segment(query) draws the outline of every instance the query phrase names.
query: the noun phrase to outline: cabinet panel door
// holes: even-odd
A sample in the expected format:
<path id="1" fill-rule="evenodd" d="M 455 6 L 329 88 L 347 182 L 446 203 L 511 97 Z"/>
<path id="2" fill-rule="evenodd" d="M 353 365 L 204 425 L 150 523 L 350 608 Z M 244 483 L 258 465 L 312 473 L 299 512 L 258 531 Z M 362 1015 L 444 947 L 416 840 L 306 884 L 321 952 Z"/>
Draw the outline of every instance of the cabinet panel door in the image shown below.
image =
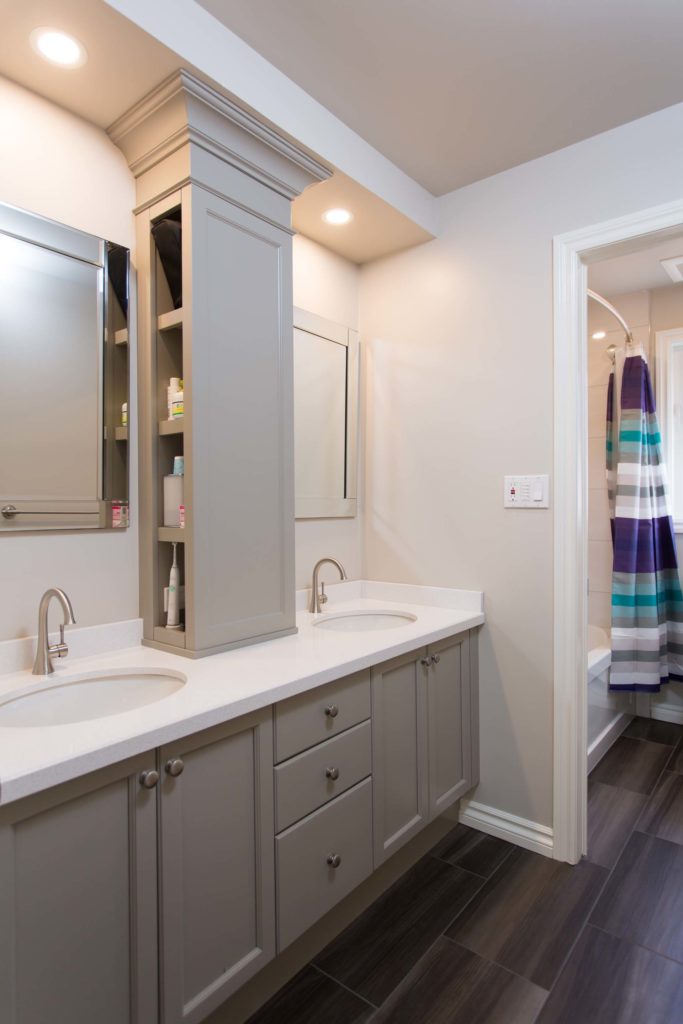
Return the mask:
<path id="1" fill-rule="evenodd" d="M 295 628 L 294 583 L 293 412 L 291 235 L 262 219 L 198 187 L 189 185 L 182 194 L 191 207 L 191 325 L 185 323 L 184 344 L 189 366 L 185 432 L 187 485 L 193 497 L 189 513 L 194 556 L 188 560 L 187 594 L 195 595 L 187 608 L 188 647 L 199 650 Z"/>
<path id="2" fill-rule="evenodd" d="M 196 1023 L 205 1017 L 274 955 L 274 861 L 272 712 L 268 709 L 167 745 L 161 749 L 161 970 L 162 1016 L 163 1024 Z M 164 767 L 172 759 L 182 759 L 183 773 L 172 778 Z"/>
<path id="3" fill-rule="evenodd" d="M 424 650 L 396 658 L 371 670 L 374 803 L 374 852 L 376 868 L 419 831 L 427 821 L 428 807 L 427 746 L 427 669 L 423 662 Z"/>
<path id="4" fill-rule="evenodd" d="M 472 787 L 471 696 L 469 653 L 469 638 L 467 633 L 435 643 L 428 648 L 431 664 L 428 673 L 429 767 L 429 816 L 432 820 L 454 803 Z"/>
<path id="5" fill-rule="evenodd" d="M 0 809 L 0 1016 L 4 1024 L 152 1024 L 157 1021 L 156 790 L 140 786 L 139 772 L 155 767 L 154 756 L 146 754 Z"/>

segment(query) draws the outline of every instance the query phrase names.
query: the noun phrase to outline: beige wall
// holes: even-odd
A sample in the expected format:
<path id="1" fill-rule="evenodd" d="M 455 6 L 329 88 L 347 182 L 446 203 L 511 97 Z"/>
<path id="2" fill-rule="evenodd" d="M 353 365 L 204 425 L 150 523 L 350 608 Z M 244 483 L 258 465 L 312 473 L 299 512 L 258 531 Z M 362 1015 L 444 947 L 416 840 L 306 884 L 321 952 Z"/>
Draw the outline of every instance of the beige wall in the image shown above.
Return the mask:
<path id="1" fill-rule="evenodd" d="M 294 238 L 293 264 L 294 288 L 294 305 L 351 328 L 358 329 L 359 267 L 300 234 Z M 296 584 L 298 589 L 310 585 L 313 566 L 320 557 L 332 555 L 342 562 L 350 578 L 360 578 L 362 572 L 361 549 L 361 515 L 360 502 L 358 515 L 351 519 L 297 520 L 295 529 L 296 547 Z M 329 567 L 325 578 L 334 579 L 337 573 Z"/>
<path id="2" fill-rule="evenodd" d="M 0 200 L 132 247 L 134 235 L 133 208 L 135 201 L 134 181 L 121 152 L 110 142 L 105 133 L 7 80 L 0 78 Z M 0 595 L 0 640 L 36 633 L 38 601 L 43 591 L 52 584 L 64 587 L 71 596 L 79 626 L 133 618 L 138 615 L 138 572 L 137 519 L 134 514 L 132 528 L 124 532 L 0 536 L 0 563 L 2 567 Z M 131 506 L 135 511 L 136 459 L 132 468 Z M 130 421 L 134 437 L 135 409 L 131 402 Z"/>
<path id="3" fill-rule="evenodd" d="M 497 809 L 548 825 L 552 823 L 553 709 L 553 512 L 503 509 L 503 474 L 553 472 L 553 351 L 552 236 L 683 197 L 683 106 L 677 106 L 447 195 L 439 201 L 442 229 L 437 240 L 364 268 L 361 275 L 361 330 L 365 344 L 368 410 L 364 506 L 365 564 L 369 577 L 484 589 L 488 619 L 481 638 L 481 722 L 482 780 L 474 798 Z"/>

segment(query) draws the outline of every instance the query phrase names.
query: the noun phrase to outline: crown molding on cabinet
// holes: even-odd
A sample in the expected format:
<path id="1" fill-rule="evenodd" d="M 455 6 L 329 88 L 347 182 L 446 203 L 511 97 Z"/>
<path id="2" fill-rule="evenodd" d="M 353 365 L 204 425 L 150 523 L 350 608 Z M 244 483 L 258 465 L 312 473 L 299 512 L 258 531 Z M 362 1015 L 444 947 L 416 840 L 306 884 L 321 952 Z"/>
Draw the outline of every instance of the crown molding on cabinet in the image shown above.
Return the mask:
<path id="1" fill-rule="evenodd" d="M 185 70 L 181 70 L 169 77 L 112 124 L 108 130 L 109 137 L 122 150 L 135 176 L 139 177 L 190 143 L 224 161 L 289 200 L 296 198 L 308 185 L 330 178 L 332 171 L 291 141 Z"/>

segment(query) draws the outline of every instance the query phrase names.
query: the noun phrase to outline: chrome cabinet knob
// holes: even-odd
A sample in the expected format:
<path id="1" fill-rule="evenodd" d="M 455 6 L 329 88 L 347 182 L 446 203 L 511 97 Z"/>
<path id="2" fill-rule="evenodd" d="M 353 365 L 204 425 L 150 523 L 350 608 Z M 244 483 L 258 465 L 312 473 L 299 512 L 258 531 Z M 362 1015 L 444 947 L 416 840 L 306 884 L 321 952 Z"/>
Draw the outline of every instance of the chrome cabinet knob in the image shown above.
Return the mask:
<path id="1" fill-rule="evenodd" d="M 179 757 L 168 759 L 165 765 L 165 772 L 172 777 L 177 777 L 182 774 L 184 767 L 184 761 Z"/>
<path id="2" fill-rule="evenodd" d="M 341 863 L 341 859 L 340 855 L 336 854 L 329 854 L 327 857 L 327 864 L 331 867 L 335 869 L 339 867 Z"/>
<path id="3" fill-rule="evenodd" d="M 428 667 L 431 663 L 431 659 L 429 656 L 425 656 L 420 659 L 420 662 L 423 666 Z"/>
<path id="4" fill-rule="evenodd" d="M 338 717 L 339 710 L 336 705 L 333 704 L 326 707 L 324 712 L 327 717 L 334 718 Z"/>
<path id="5" fill-rule="evenodd" d="M 328 779 L 335 781 L 339 778 L 339 772 L 338 768 L 334 767 L 329 767 L 325 769 L 325 774 Z"/>
<path id="6" fill-rule="evenodd" d="M 151 789 L 155 787 L 159 780 L 159 773 L 155 770 L 145 770 L 140 774 L 139 779 L 140 783 L 144 788 Z"/>
<path id="7" fill-rule="evenodd" d="M 432 655 L 431 659 L 434 664 L 438 664 L 440 661 L 440 654 L 435 654 L 433 655 Z"/>

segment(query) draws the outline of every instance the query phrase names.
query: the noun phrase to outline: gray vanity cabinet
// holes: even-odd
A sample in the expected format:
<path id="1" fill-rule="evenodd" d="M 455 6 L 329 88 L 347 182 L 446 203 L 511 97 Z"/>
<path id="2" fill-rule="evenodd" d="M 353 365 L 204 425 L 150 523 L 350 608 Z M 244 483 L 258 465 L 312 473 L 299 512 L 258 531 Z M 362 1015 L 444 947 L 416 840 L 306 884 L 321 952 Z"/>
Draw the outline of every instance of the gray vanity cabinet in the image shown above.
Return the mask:
<path id="1" fill-rule="evenodd" d="M 469 791 L 478 782 L 478 718 L 476 640 L 469 631 L 379 665 L 371 670 L 374 803 L 374 854 L 376 868 L 421 830 L 427 822 L 437 817 Z"/>
<path id="2" fill-rule="evenodd" d="M 375 868 L 421 830 L 428 821 L 428 785 L 427 740 L 428 726 L 426 682 L 429 663 L 425 649 L 398 657 L 371 669 L 374 806 L 373 836 Z"/>
<path id="3" fill-rule="evenodd" d="M 465 633 L 441 641 L 427 648 L 428 665 L 427 670 L 429 814 L 430 821 L 439 815 L 464 795 L 474 784 L 473 745 L 476 741 L 471 724 L 476 707 L 473 702 L 471 679 L 470 652 L 471 645 L 469 634 Z"/>
<path id="4" fill-rule="evenodd" d="M 140 784 L 141 772 L 155 768 L 154 755 L 148 753 L 0 808 L 0 1019 L 6 1024 L 146 1024 L 157 1021 L 157 855 L 156 826 L 157 790 Z"/>
<path id="5" fill-rule="evenodd" d="M 274 893 L 272 712 L 269 708 L 164 746 L 160 751 L 160 936 L 162 1021 L 166 1024 L 196 1024 L 265 964 L 275 953 Z"/>

